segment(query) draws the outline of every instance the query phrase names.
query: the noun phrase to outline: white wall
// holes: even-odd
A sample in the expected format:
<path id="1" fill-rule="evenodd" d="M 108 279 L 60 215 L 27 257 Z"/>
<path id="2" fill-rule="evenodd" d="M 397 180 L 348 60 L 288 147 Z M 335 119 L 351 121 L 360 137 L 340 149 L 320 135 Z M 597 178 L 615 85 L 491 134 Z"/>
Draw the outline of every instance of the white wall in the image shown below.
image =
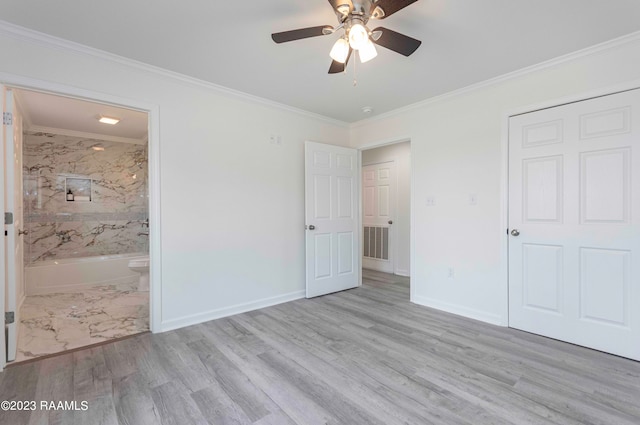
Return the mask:
<path id="1" fill-rule="evenodd" d="M 161 229 L 162 303 L 160 310 L 163 330 L 274 302 L 302 296 L 304 278 L 303 141 L 307 140 L 361 147 L 384 141 L 411 140 L 413 183 L 412 212 L 414 244 L 412 271 L 412 299 L 416 302 L 497 323 L 506 323 L 506 278 L 502 267 L 505 233 L 501 203 L 502 166 L 501 147 L 503 113 L 516 108 L 640 78 L 640 40 L 636 40 L 463 93 L 433 101 L 348 128 L 339 123 L 250 100 L 115 60 L 51 45 L 48 39 L 36 37 L 26 42 L 25 35 L 0 26 L 0 76 L 18 76 L 158 106 L 161 192 L 161 222 L 155 224 L 155 230 Z M 282 146 L 269 144 L 269 134 L 281 135 Z M 425 205 L 426 196 L 434 196 L 437 205 L 429 208 Z M 479 197 L 477 206 L 467 204 L 471 192 Z M 456 271 L 453 280 L 446 276 L 450 266 Z"/>
<path id="2" fill-rule="evenodd" d="M 489 84 L 478 88 L 418 105 L 378 119 L 373 118 L 353 125 L 351 143 L 356 148 L 377 142 L 410 138 L 412 147 L 413 189 L 412 207 L 415 250 L 412 267 L 412 299 L 416 302 L 495 323 L 507 324 L 507 295 L 504 256 L 506 222 L 503 218 L 504 209 L 501 205 L 501 187 L 504 162 L 502 146 L 504 114 L 517 108 L 640 79 L 640 37 L 636 36 L 627 42 L 587 55 L 574 55 L 570 60 Z M 469 205 L 469 194 L 477 194 L 477 206 Z M 436 206 L 426 206 L 426 199 L 429 195 L 435 198 Z M 454 279 L 448 278 L 448 268 L 454 268 Z"/>
<path id="3" fill-rule="evenodd" d="M 397 178 L 396 201 L 396 213 L 393 219 L 393 229 L 395 233 L 394 248 L 394 273 L 405 276 L 409 276 L 410 272 L 410 234 L 411 168 L 411 147 L 410 142 L 401 142 L 362 151 L 362 166 L 390 161 L 394 161 Z"/>
<path id="4" fill-rule="evenodd" d="M 48 39 L 26 41 L 23 34 L 13 34 L 11 28 L 0 28 L 0 77 L 19 76 L 145 103 L 159 106 L 160 192 L 160 223 L 152 223 L 151 231 L 160 229 L 161 251 L 161 330 L 168 329 L 267 304 L 303 296 L 305 278 L 304 265 L 304 205 L 303 142 L 307 140 L 344 145 L 348 142 L 348 127 L 341 123 L 234 95 L 207 86 L 185 81 L 120 61 L 49 45 Z M 270 134 L 280 135 L 282 145 L 269 144 Z"/>

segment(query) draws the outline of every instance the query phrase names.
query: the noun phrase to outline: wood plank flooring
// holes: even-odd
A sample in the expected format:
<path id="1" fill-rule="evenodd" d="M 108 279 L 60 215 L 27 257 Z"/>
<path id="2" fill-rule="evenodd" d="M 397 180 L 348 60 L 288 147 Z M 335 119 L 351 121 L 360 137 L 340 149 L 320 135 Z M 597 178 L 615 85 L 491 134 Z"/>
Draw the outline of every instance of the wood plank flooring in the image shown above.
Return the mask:
<path id="1" fill-rule="evenodd" d="M 244 424 L 269 425 L 316 424 L 474 424 L 596 424 L 609 425 L 640 424 L 640 363 L 511 329 L 493 326 L 408 303 L 408 279 L 366 270 L 363 287 L 310 300 L 300 300 L 162 334 L 145 334 L 105 345 L 7 368 L 0 376 L 0 400 L 71 401 L 88 401 L 88 411 L 45 410 L 25 411 L 0 411 L 0 424 L 132 424 Z"/>

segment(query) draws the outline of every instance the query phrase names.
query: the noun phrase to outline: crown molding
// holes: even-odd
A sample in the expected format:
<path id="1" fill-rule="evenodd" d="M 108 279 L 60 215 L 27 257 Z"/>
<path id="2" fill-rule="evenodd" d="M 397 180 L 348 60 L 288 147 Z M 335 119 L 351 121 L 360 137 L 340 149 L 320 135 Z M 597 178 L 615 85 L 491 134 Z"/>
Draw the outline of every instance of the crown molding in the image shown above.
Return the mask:
<path id="1" fill-rule="evenodd" d="M 295 114 L 324 122 L 344 128 L 349 128 L 350 124 L 346 122 L 284 104 L 237 90 L 229 88 L 210 82 L 118 55 L 27 28 L 0 19 L 0 34 L 17 40 L 74 53 L 83 56 L 90 56 L 147 72 L 166 78 L 173 81 L 177 81 L 188 85 L 211 90 L 223 95 Z"/>
<path id="2" fill-rule="evenodd" d="M 570 53 L 536 64 L 458 89 L 389 111 L 382 114 L 355 122 L 350 125 L 350 129 L 356 129 L 371 123 L 389 118 L 430 105 L 460 96 L 476 90 L 492 86 L 534 73 L 549 68 L 584 57 L 594 55 L 604 51 L 610 50 L 629 43 L 640 41 L 640 30 L 629 34 Z"/>
<path id="3" fill-rule="evenodd" d="M 58 128 L 33 125 L 28 128 L 28 132 L 41 133 L 46 133 L 74 137 L 107 141 L 143 145 L 147 145 L 147 137 L 139 139 L 115 136 L 78 131 Z"/>
<path id="4" fill-rule="evenodd" d="M 84 56 L 89 56 L 117 63 L 189 85 L 211 90 L 223 95 L 281 110 L 324 122 L 344 128 L 357 129 L 370 123 L 386 119 L 477 90 L 495 85 L 580 58 L 592 55 L 640 40 L 640 31 L 632 33 L 542 62 L 458 89 L 389 111 L 385 113 L 351 123 L 339 120 L 229 88 L 210 82 L 111 53 L 20 26 L 0 19 L 0 34 L 19 40 Z"/>

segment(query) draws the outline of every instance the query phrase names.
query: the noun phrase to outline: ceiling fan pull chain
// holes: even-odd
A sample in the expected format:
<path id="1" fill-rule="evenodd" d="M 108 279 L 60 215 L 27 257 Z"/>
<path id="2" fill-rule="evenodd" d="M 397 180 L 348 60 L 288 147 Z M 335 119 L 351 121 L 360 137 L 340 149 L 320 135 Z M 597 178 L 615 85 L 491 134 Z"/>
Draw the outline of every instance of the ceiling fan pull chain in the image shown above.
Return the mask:
<path id="1" fill-rule="evenodd" d="M 353 86 L 356 87 L 357 85 L 357 78 L 356 63 L 357 61 L 355 57 L 354 57 L 353 64 L 354 75 Z M 353 55 L 355 56 L 355 54 Z"/>

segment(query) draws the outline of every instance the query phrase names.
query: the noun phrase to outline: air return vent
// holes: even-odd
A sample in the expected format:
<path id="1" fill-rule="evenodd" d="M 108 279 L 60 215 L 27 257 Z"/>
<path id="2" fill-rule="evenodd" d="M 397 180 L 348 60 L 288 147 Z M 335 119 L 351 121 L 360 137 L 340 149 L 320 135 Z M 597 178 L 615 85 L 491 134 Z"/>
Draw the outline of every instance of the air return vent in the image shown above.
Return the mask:
<path id="1" fill-rule="evenodd" d="M 384 260 L 389 260 L 389 228 L 380 226 L 364 226 L 364 233 L 363 231 L 364 239 L 363 256 L 369 258 Z"/>

